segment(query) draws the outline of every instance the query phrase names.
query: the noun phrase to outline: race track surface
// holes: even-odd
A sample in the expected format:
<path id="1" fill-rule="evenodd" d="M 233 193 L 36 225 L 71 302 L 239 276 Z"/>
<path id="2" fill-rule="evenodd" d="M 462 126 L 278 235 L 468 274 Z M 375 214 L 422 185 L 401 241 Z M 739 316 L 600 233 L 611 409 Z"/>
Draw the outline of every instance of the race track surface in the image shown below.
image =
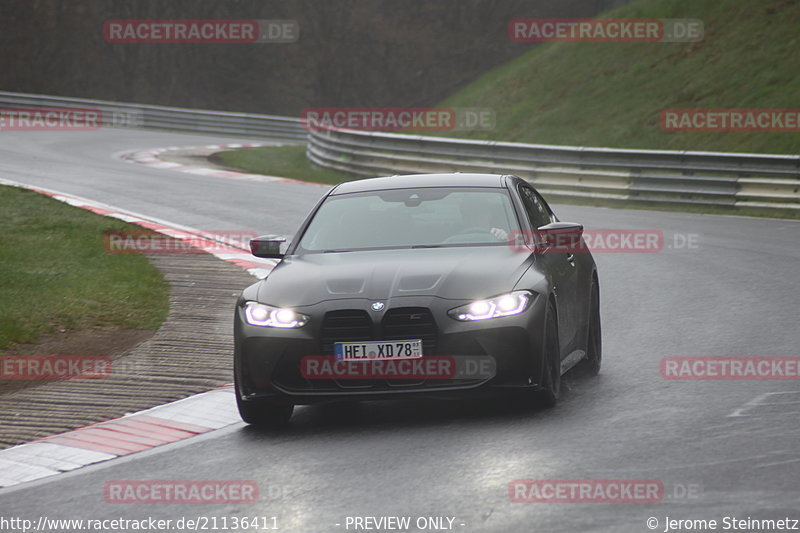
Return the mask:
<path id="1" fill-rule="evenodd" d="M 0 516 L 86 518 L 275 517 L 281 532 L 355 531 L 346 525 L 347 516 L 454 517 L 452 530 L 466 532 L 644 532 L 648 517 L 656 517 L 663 532 L 665 518 L 800 518 L 800 425 L 800 388 L 797 380 L 680 381 L 661 378 L 660 359 L 679 356 L 754 356 L 799 357 L 800 221 L 776 220 L 554 205 L 561 220 L 581 222 L 588 229 L 654 229 L 663 231 L 665 248 L 657 253 L 596 253 L 600 277 L 605 359 L 600 377 L 566 376 L 561 403 L 553 410 L 525 410 L 506 402 L 385 402 L 298 408 L 289 429 L 269 433 L 238 424 L 195 438 L 42 481 L 0 491 Z M 254 141 L 246 139 L 131 130 L 103 130 L 91 132 L 0 132 L 0 177 L 89 198 L 127 210 L 204 230 L 251 230 L 261 233 L 291 234 L 327 188 L 289 183 L 262 183 L 201 176 L 123 163 L 115 154 L 151 148 Z M 104 501 L 103 484 L 113 480 L 188 480 L 254 480 L 260 487 L 260 499 L 254 504 L 111 504 Z M 658 503 L 513 503 L 509 497 L 509 482 L 520 479 L 658 479 L 665 485 L 665 500 Z"/>

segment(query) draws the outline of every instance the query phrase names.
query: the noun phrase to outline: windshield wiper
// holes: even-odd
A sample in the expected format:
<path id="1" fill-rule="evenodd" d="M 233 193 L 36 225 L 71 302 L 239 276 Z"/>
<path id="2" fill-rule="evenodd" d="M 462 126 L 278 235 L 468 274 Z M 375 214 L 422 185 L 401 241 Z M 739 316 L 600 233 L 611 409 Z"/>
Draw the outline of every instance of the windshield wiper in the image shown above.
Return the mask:
<path id="1" fill-rule="evenodd" d="M 321 252 L 323 253 L 341 253 L 350 252 L 353 250 L 343 249 L 333 249 L 329 250 L 325 250 Z"/>
<path id="2" fill-rule="evenodd" d="M 411 249 L 430 248 L 440 248 L 445 247 L 448 245 L 438 244 L 431 244 L 429 245 L 413 245 L 410 247 Z"/>

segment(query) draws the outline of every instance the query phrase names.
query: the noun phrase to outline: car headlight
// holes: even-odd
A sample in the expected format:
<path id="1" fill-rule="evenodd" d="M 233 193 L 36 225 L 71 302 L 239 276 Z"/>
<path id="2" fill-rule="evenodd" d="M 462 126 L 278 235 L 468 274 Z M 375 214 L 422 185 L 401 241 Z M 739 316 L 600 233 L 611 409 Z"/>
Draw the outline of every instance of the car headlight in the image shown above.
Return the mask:
<path id="1" fill-rule="evenodd" d="M 483 300 L 477 300 L 468 304 L 460 306 L 449 311 L 448 313 L 450 317 L 460 321 L 476 321 L 520 314 L 526 310 L 533 298 L 533 293 L 529 291 L 521 290 Z"/>
<path id="2" fill-rule="evenodd" d="M 309 320 L 308 316 L 298 313 L 289 308 L 279 308 L 255 302 L 250 301 L 245 303 L 244 308 L 244 312 L 247 323 L 257 326 L 283 328 L 298 328 L 304 326 Z"/>

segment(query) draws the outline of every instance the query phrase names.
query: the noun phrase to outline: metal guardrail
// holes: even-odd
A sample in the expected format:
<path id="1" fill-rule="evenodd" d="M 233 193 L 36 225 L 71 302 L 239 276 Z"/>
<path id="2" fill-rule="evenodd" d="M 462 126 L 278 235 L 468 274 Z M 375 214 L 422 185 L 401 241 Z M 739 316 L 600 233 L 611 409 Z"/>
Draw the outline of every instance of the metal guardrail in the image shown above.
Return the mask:
<path id="1" fill-rule="evenodd" d="M 300 118 L 190 109 L 64 97 L 25 94 L 0 91 L 0 107 L 47 107 L 92 108 L 102 112 L 102 123 L 107 126 L 137 127 L 262 137 L 300 143 L 308 141 L 307 156 L 317 165 L 364 176 L 427 172 L 477 172 L 512 173 L 529 180 L 543 193 L 552 197 L 594 198 L 667 203 L 755 207 L 771 209 L 800 209 L 800 156 L 652 150 L 628 150 L 483 141 L 348 130 L 319 130 L 307 132 Z"/>
<path id="2" fill-rule="evenodd" d="M 100 121 L 103 126 L 166 129 L 171 130 L 261 137 L 299 143 L 305 142 L 307 134 L 300 119 L 288 117 L 168 107 L 161 106 L 66 97 L 26 94 L 0 91 L 0 107 L 47 108 L 88 108 L 99 111 Z"/>
<path id="3" fill-rule="evenodd" d="M 800 156 L 680 151 L 658 151 L 578 147 L 468 140 L 386 133 L 331 129 L 310 131 L 307 157 L 317 165 L 360 175 L 384 175 L 425 172 L 483 172 L 515 174 L 533 183 L 543 194 L 553 197 L 580 197 L 653 202 L 766 208 L 771 209 L 800 209 Z"/>

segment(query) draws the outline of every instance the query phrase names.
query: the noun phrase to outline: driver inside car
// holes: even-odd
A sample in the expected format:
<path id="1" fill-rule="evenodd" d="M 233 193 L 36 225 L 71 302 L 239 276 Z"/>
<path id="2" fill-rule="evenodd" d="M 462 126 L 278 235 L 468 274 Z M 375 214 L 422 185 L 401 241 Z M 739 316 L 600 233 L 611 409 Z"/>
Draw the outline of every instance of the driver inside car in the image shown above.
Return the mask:
<path id="1" fill-rule="evenodd" d="M 493 219 L 493 213 L 489 206 L 478 199 L 466 198 L 460 203 L 459 207 L 463 221 L 462 228 L 476 230 L 480 229 L 491 234 L 499 241 L 508 240 L 508 231 L 497 226 Z"/>

